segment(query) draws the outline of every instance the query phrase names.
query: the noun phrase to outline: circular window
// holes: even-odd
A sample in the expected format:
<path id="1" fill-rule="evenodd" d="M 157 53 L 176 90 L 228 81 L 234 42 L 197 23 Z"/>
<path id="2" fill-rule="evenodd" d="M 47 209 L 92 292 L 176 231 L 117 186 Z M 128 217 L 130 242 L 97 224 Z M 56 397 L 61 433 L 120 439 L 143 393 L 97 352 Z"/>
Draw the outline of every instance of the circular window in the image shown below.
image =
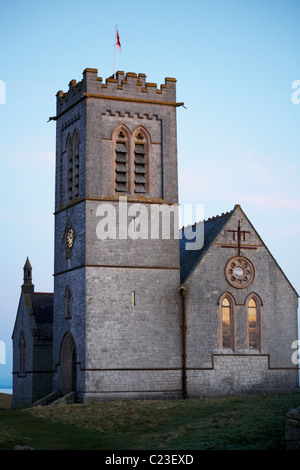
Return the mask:
<path id="1" fill-rule="evenodd" d="M 227 280 L 233 287 L 242 289 L 248 287 L 253 281 L 255 273 L 253 265 L 248 259 L 240 256 L 238 256 L 229 260 L 226 265 L 225 269 L 225 273 Z"/>

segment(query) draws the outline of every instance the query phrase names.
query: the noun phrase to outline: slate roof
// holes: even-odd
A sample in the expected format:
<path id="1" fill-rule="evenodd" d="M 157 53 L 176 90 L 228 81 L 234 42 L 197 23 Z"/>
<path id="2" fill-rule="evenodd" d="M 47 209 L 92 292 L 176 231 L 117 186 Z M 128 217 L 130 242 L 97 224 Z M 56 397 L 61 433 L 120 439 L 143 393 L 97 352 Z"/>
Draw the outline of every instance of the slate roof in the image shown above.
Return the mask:
<path id="1" fill-rule="evenodd" d="M 33 308 L 33 312 L 35 316 L 37 324 L 53 323 L 53 293 L 31 293 L 31 299 Z"/>
<path id="2" fill-rule="evenodd" d="M 32 312 L 34 316 L 37 330 L 36 331 L 37 336 L 41 339 L 46 339 L 51 340 L 53 336 L 53 301 L 54 295 L 51 293 L 32 293 L 30 295 L 32 308 Z"/>
<path id="3" fill-rule="evenodd" d="M 196 224 L 188 227 L 183 227 L 180 231 L 180 238 L 179 242 L 180 248 L 181 283 L 184 284 L 190 275 L 216 238 L 230 218 L 235 209 L 222 215 L 210 218 L 197 224 L 197 237 L 195 236 Z M 199 249 L 186 249 L 186 244 L 194 243 L 192 242 L 199 244 Z M 195 233 L 193 241 L 193 233 Z"/>

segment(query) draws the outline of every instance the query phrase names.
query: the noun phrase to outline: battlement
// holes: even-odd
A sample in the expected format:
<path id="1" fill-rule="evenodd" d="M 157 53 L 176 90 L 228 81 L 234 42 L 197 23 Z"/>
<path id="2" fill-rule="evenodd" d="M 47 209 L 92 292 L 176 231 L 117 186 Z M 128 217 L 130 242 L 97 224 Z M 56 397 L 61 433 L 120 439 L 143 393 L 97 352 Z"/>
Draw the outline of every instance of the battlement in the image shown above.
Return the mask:
<path id="1" fill-rule="evenodd" d="M 83 78 L 81 81 L 71 80 L 69 84 L 69 89 L 66 93 L 61 90 L 57 92 L 57 116 L 79 100 L 85 98 L 96 98 L 140 102 L 147 102 L 155 104 L 178 106 L 183 103 L 176 103 L 176 79 L 167 77 L 165 79 L 165 83 L 158 88 L 157 84 L 146 82 L 146 75 L 142 73 L 138 74 L 130 72 L 126 73 L 122 71 L 116 72 L 116 78 L 112 76 L 108 78 L 103 82 L 102 78 L 98 76 L 98 69 L 86 68 L 83 72 Z"/>

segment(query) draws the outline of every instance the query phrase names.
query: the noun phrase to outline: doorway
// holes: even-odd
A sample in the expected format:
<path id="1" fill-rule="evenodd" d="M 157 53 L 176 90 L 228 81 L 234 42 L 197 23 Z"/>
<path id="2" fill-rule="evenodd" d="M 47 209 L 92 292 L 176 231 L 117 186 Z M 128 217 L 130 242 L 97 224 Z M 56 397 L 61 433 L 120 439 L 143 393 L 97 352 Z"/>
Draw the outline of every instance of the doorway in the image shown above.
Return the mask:
<path id="1" fill-rule="evenodd" d="M 61 346 L 60 357 L 61 374 L 60 377 L 60 391 L 62 395 L 66 395 L 68 393 L 76 391 L 76 347 L 74 339 L 71 333 L 67 332 L 64 336 Z"/>

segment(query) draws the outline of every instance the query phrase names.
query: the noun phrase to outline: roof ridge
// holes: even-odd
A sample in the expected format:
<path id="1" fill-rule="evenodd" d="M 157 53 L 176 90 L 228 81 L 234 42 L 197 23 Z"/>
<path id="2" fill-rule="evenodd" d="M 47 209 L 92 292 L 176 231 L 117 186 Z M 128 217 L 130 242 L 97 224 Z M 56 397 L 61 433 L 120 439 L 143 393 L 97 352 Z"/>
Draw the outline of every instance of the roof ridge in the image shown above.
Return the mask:
<path id="1" fill-rule="evenodd" d="M 53 292 L 34 292 L 34 295 L 54 295 Z"/>
<path id="2" fill-rule="evenodd" d="M 225 214 L 224 212 L 220 215 L 213 216 L 208 218 L 209 219 L 204 220 L 204 222 L 206 222 L 212 220 L 218 219 L 222 217 L 227 216 L 233 213 L 234 209 L 230 210 L 232 211 L 227 211 Z"/>
<path id="3" fill-rule="evenodd" d="M 227 216 L 233 213 L 235 209 L 232 209 L 232 210 L 225 213 L 224 212 L 220 215 L 213 216 L 198 222 L 193 223 L 186 226 L 182 226 L 181 230 L 185 228 L 194 227 L 198 224 L 205 222 L 211 221 L 222 218 L 223 217 Z"/>

